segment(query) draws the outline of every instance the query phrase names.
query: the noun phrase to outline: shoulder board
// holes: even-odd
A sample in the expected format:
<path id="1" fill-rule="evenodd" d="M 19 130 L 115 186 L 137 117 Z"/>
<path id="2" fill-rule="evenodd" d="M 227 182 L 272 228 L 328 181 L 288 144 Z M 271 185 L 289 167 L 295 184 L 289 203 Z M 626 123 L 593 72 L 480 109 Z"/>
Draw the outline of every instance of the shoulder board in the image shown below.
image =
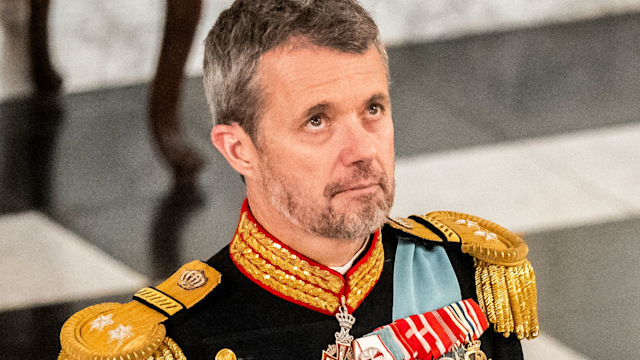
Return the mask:
<path id="1" fill-rule="evenodd" d="M 528 247 L 521 237 L 494 223 L 478 217 L 462 213 L 441 211 L 422 215 L 414 215 L 407 218 L 391 218 L 387 223 L 397 230 L 428 241 L 456 243 L 460 243 L 462 251 L 472 256 L 476 267 L 475 279 L 478 302 L 497 332 L 507 337 L 512 333 L 516 333 L 518 337 L 530 339 L 539 336 L 539 327 L 537 313 L 537 296 L 535 272 L 527 259 Z"/>
<path id="2" fill-rule="evenodd" d="M 174 341 L 166 336 L 166 330 L 162 322 L 183 309 L 191 307 L 201 300 L 220 283 L 221 276 L 218 271 L 199 261 L 187 263 L 164 282 L 155 287 L 143 288 L 134 295 L 134 300 L 126 304 L 112 303 L 105 303 L 92 306 L 80 311 L 69 318 L 62 327 L 60 338 L 62 348 L 58 360 L 121 359 L 163 359 L 167 358 L 184 359 L 182 351 Z"/>

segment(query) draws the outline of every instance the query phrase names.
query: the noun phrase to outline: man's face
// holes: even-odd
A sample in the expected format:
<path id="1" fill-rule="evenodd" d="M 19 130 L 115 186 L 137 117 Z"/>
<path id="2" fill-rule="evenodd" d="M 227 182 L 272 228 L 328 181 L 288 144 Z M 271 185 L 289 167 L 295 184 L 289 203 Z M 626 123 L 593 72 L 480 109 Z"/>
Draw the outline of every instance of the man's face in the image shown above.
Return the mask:
<path id="1" fill-rule="evenodd" d="M 380 54 L 373 45 L 364 54 L 351 54 L 308 44 L 295 47 L 282 46 L 268 52 L 261 57 L 257 75 L 265 107 L 259 116 L 257 148 L 259 157 L 257 182 L 264 200 L 293 225 L 322 237 L 341 239 L 362 239 L 383 224 L 393 203 L 394 191 L 394 135 L 386 69 Z"/>

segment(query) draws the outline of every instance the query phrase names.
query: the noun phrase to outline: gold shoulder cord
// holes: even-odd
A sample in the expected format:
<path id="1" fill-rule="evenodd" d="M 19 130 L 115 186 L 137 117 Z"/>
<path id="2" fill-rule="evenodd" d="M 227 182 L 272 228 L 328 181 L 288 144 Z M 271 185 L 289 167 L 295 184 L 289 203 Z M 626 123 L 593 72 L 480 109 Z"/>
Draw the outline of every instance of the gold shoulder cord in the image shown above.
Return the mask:
<path id="1" fill-rule="evenodd" d="M 67 320 L 61 330 L 60 338 L 62 349 L 57 360 L 114 360 L 123 359 L 156 360 L 186 360 L 184 353 L 172 339 L 166 336 L 166 330 L 162 322 L 182 309 L 191 307 L 201 300 L 220 283 L 220 273 L 202 262 L 195 261 L 185 265 L 163 283 L 154 288 L 145 288 L 134 294 L 134 300 L 126 304 L 112 303 L 105 303 L 92 306 L 80 311 Z"/>
<path id="2" fill-rule="evenodd" d="M 448 242 L 460 242 L 463 252 L 473 256 L 476 270 L 475 280 L 478 303 L 490 322 L 494 324 L 494 330 L 507 337 L 514 332 L 519 339 L 531 339 L 539 336 L 539 326 L 537 312 L 536 280 L 534 270 L 527 259 L 528 247 L 522 239 L 508 230 L 494 223 L 472 215 L 454 212 L 433 212 L 422 216 L 412 216 L 413 219 L 393 219 L 395 223 L 389 223 L 395 228 L 432 241 L 441 241 L 443 237 Z M 426 220 L 430 224 L 429 229 L 423 224 Z"/>

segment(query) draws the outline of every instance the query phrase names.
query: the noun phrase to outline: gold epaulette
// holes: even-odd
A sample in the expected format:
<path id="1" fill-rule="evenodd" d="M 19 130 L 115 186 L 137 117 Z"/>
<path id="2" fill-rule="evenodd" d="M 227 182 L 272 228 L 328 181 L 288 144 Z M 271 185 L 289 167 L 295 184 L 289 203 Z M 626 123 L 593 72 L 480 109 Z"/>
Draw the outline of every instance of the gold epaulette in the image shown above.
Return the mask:
<path id="1" fill-rule="evenodd" d="M 406 233 L 431 241 L 461 243 L 462 251 L 472 256 L 476 267 L 475 280 L 478 303 L 490 322 L 494 324 L 494 329 L 506 337 L 515 332 L 520 339 L 531 339 L 537 337 L 539 333 L 537 310 L 536 280 L 534 271 L 530 263 L 526 258 L 528 251 L 527 245 L 519 236 L 496 224 L 475 216 L 454 212 L 433 212 L 426 215 L 414 216 L 407 218 L 393 218 L 387 223 L 392 227 Z"/>
<path id="2" fill-rule="evenodd" d="M 220 283 L 221 276 L 218 271 L 199 261 L 194 261 L 185 265 L 163 283 L 154 288 L 143 288 L 134 295 L 134 300 L 126 304 L 112 303 L 105 303 L 92 306 L 78 312 L 68 319 L 62 327 L 60 338 L 62 348 L 58 360 L 85 360 L 138 359 L 142 360 L 165 359 L 185 359 L 181 349 L 173 340 L 166 336 L 166 330 L 162 322 L 182 309 L 189 308 L 201 300 Z"/>

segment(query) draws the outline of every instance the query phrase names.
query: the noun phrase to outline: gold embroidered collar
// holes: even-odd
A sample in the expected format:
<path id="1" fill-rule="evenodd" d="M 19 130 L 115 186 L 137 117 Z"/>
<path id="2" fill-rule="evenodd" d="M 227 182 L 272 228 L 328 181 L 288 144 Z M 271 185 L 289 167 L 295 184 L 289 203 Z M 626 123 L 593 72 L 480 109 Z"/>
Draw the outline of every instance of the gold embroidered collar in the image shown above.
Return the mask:
<path id="1" fill-rule="evenodd" d="M 335 314 L 339 309 L 341 296 L 345 296 L 347 309 L 351 313 L 358 307 L 376 284 L 382 272 L 384 261 L 384 253 L 379 230 L 374 233 L 373 239 L 364 256 L 343 276 L 330 268 L 314 262 L 284 245 L 263 229 L 253 217 L 245 199 L 236 233 L 230 245 L 230 257 L 241 272 L 262 288 L 284 299 L 326 314 Z"/>

